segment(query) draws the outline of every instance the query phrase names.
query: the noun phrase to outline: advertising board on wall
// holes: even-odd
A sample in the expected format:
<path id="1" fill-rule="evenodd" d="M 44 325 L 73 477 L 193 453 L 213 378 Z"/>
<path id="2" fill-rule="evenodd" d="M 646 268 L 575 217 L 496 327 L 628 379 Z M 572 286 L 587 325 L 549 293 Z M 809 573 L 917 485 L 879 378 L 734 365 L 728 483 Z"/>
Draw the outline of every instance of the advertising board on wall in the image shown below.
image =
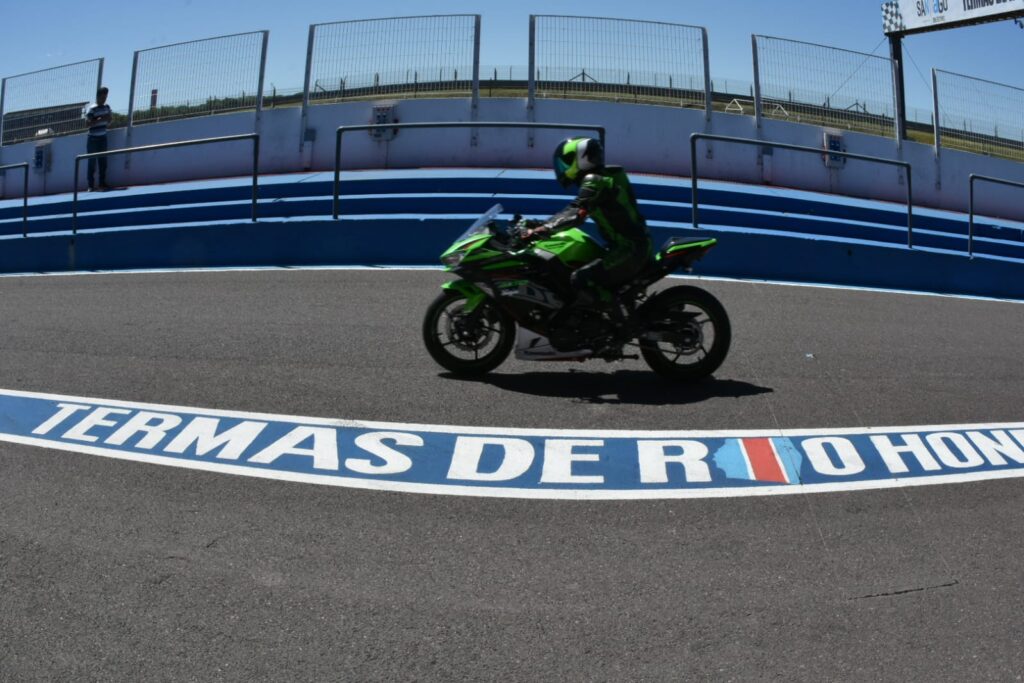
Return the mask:
<path id="1" fill-rule="evenodd" d="M 1024 0 L 892 0 L 882 3 L 883 29 L 886 34 L 907 34 L 938 30 L 1003 19 L 1024 15 Z"/>

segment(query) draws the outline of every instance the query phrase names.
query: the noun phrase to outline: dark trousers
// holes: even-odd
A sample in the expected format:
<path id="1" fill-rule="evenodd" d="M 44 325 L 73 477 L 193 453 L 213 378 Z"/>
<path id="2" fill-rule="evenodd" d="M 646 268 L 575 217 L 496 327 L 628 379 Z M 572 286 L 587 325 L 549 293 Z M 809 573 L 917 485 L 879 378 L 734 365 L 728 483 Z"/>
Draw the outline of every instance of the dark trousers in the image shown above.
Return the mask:
<path id="1" fill-rule="evenodd" d="M 88 187 L 93 188 L 98 187 L 94 181 L 95 172 L 98 160 L 99 172 L 99 186 L 106 186 L 107 158 L 102 157 L 98 159 L 92 158 L 88 159 Z M 93 153 L 107 151 L 108 147 L 108 143 L 107 136 L 87 136 L 87 153 Z"/>

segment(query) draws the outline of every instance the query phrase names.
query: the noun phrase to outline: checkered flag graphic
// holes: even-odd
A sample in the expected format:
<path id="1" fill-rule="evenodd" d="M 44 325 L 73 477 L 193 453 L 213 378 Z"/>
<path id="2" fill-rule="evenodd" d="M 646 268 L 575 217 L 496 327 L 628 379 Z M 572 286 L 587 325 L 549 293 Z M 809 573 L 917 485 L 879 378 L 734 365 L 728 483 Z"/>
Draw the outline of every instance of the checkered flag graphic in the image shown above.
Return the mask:
<path id="1" fill-rule="evenodd" d="M 883 32 L 887 34 L 905 31 L 906 27 L 902 15 L 898 1 L 895 0 L 882 3 L 883 25 Z"/>

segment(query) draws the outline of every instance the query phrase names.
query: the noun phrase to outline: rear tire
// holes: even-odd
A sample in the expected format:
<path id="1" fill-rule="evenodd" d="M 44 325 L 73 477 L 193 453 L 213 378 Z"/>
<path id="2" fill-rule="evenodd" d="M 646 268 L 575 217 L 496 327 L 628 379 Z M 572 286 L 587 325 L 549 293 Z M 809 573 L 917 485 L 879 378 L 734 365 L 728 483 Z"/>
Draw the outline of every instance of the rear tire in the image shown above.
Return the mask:
<path id="1" fill-rule="evenodd" d="M 688 286 L 677 286 L 662 291 L 645 304 L 640 312 L 647 323 L 648 334 L 660 334 L 671 338 L 660 340 L 640 337 L 640 348 L 645 362 L 659 375 L 676 381 L 694 381 L 709 376 L 719 368 L 726 358 L 731 341 L 731 325 L 724 307 L 713 295 L 699 288 Z"/>
<path id="2" fill-rule="evenodd" d="M 486 300 L 471 313 L 463 312 L 467 296 L 454 290 L 445 290 L 429 305 L 424 318 L 422 330 L 424 343 L 432 358 L 443 367 L 455 374 L 463 376 L 476 376 L 484 374 L 498 367 L 509 356 L 515 341 L 515 322 L 490 300 Z"/>

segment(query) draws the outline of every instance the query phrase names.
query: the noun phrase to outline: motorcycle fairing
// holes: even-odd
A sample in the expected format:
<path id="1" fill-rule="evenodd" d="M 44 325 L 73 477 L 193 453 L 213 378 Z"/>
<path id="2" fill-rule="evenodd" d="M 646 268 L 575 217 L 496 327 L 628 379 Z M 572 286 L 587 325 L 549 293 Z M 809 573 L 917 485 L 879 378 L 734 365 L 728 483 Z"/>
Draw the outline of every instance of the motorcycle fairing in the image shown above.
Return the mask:
<path id="1" fill-rule="evenodd" d="M 519 325 L 515 350 L 515 356 L 518 360 L 531 361 L 584 360 L 590 357 L 594 352 L 590 349 L 581 349 L 570 351 L 560 351 L 554 348 L 549 339 L 520 325 Z"/>

